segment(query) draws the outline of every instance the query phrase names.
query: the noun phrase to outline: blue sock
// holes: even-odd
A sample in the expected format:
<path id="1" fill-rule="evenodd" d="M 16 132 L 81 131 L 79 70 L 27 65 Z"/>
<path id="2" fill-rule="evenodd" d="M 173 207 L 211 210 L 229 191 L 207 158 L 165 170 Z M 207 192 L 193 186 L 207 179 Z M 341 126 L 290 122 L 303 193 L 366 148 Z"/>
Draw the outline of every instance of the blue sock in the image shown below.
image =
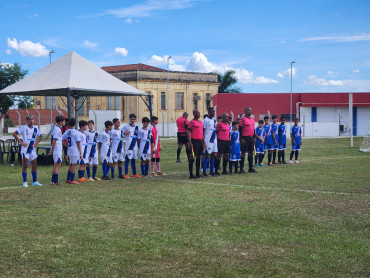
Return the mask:
<path id="1" fill-rule="evenodd" d="M 69 181 L 74 181 L 75 177 L 75 173 L 71 173 L 71 180 Z"/>
<path id="2" fill-rule="evenodd" d="M 125 170 L 125 175 L 129 175 L 128 174 L 129 161 L 130 161 L 126 155 L 125 162 L 125 166 L 124 164 Z"/>
<path id="3" fill-rule="evenodd" d="M 22 172 L 23 182 L 27 182 L 27 172 L 25 173 Z"/>
<path id="4" fill-rule="evenodd" d="M 97 166 L 93 166 L 93 173 L 92 177 L 95 178 L 96 176 L 97 170 Z"/>
<path id="5" fill-rule="evenodd" d="M 80 177 L 84 177 L 85 173 L 85 170 L 80 170 L 83 172 L 81 174 L 83 175 Z"/>
<path id="6" fill-rule="evenodd" d="M 145 165 L 141 164 L 141 169 L 142 175 L 145 175 Z"/>
<path id="7" fill-rule="evenodd" d="M 67 176 L 67 181 L 71 181 L 71 173 L 69 170 Z"/>
<path id="8" fill-rule="evenodd" d="M 115 167 L 111 167 L 111 175 L 113 179 L 114 177 Z"/>
<path id="9" fill-rule="evenodd" d="M 147 164 L 149 163 L 145 164 L 145 174 L 148 175 L 149 168 L 149 164 Z"/>
<path id="10" fill-rule="evenodd" d="M 131 164 L 133 175 L 137 174 L 136 173 L 136 163 L 135 159 L 131 159 Z"/>
<path id="11" fill-rule="evenodd" d="M 58 181 L 58 173 L 56 174 L 54 174 L 54 182 L 57 183 Z"/>
<path id="12" fill-rule="evenodd" d="M 52 175 L 51 182 L 55 183 L 55 174 L 53 172 Z"/>
<path id="13" fill-rule="evenodd" d="M 105 171 L 106 165 L 104 162 L 102 165 L 103 177 L 105 177 Z"/>
<path id="14" fill-rule="evenodd" d="M 32 171 L 31 174 L 32 172 L 33 182 L 35 182 L 37 181 L 37 171 Z"/>
<path id="15" fill-rule="evenodd" d="M 203 159 L 203 174 L 205 175 L 207 171 L 207 169 L 208 159 L 204 158 Z"/>
<path id="16" fill-rule="evenodd" d="M 210 173 L 213 174 L 214 172 L 214 159 L 210 159 Z"/>
<path id="17" fill-rule="evenodd" d="M 88 178 L 92 177 L 91 176 L 90 167 L 86 167 L 86 170 Z"/>
<path id="18" fill-rule="evenodd" d="M 119 176 L 122 176 L 123 171 L 123 167 L 122 166 L 118 166 Z"/>
<path id="19" fill-rule="evenodd" d="M 80 169 L 79 171 L 78 169 L 78 177 L 79 179 L 82 178 L 81 174 L 82 174 Z"/>

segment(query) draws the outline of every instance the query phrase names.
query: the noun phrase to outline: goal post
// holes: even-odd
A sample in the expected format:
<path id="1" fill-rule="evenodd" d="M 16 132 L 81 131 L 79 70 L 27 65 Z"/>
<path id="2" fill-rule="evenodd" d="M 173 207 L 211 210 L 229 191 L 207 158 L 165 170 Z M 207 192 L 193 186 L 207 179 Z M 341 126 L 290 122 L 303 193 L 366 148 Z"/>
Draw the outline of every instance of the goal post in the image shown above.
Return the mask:
<path id="1" fill-rule="evenodd" d="M 369 127 L 365 136 L 359 150 L 363 152 L 370 152 L 370 127 Z"/>

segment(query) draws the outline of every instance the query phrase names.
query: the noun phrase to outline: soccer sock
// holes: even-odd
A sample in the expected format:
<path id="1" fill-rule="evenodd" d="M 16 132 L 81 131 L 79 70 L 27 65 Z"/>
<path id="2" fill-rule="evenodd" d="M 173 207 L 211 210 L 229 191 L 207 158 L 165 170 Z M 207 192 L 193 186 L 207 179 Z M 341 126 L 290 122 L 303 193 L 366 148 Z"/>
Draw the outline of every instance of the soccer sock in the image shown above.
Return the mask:
<path id="1" fill-rule="evenodd" d="M 295 160 L 298 160 L 298 157 L 299 151 L 295 151 Z"/>
<path id="2" fill-rule="evenodd" d="M 85 170 L 82 170 L 82 178 L 83 178 L 85 174 Z"/>
<path id="3" fill-rule="evenodd" d="M 228 159 L 223 158 L 223 173 L 227 172 L 227 169 Z"/>
<path id="4" fill-rule="evenodd" d="M 102 165 L 103 177 L 105 177 L 105 173 L 106 169 L 105 171 L 106 165 L 104 162 Z"/>
<path id="5" fill-rule="evenodd" d="M 145 164 L 141 164 L 141 169 L 142 175 L 145 175 Z"/>
<path id="6" fill-rule="evenodd" d="M 122 166 L 118 166 L 119 176 L 122 176 L 123 171 L 123 167 Z"/>
<path id="7" fill-rule="evenodd" d="M 257 164 L 258 154 L 256 154 L 255 157 L 255 164 Z"/>
<path id="8" fill-rule="evenodd" d="M 71 181 L 74 181 L 75 177 L 75 173 L 71 173 L 71 177 L 70 175 Z"/>
<path id="9" fill-rule="evenodd" d="M 81 170 L 78 170 L 78 177 L 80 180 L 81 176 Z"/>
<path id="10" fill-rule="evenodd" d="M 281 162 L 281 158 L 282 154 L 280 150 L 278 153 L 278 162 L 280 163 Z"/>
<path id="11" fill-rule="evenodd" d="M 200 158 L 197 157 L 196 160 L 196 176 L 199 176 L 200 174 L 200 161 L 201 163 Z"/>
<path id="12" fill-rule="evenodd" d="M 156 164 L 157 172 L 161 172 L 160 162 L 156 162 Z"/>
<path id="13" fill-rule="evenodd" d="M 151 173 L 153 173 L 154 175 L 155 169 L 155 162 L 153 161 L 150 162 L 151 166 Z"/>
<path id="14" fill-rule="evenodd" d="M 214 168 L 215 165 L 214 161 L 215 163 L 214 158 L 211 158 L 210 161 L 210 174 L 213 174 L 214 172 Z"/>
<path id="15" fill-rule="evenodd" d="M 71 173 L 69 170 L 67 174 L 67 179 L 65 180 L 70 181 L 71 181 Z"/>
<path id="16" fill-rule="evenodd" d="M 193 176 L 193 169 L 194 159 L 190 159 L 189 162 L 189 170 L 190 176 Z"/>
<path id="17" fill-rule="evenodd" d="M 271 155 L 271 153 L 268 153 L 268 164 L 272 163 L 271 162 L 272 153 Z"/>
<path id="18" fill-rule="evenodd" d="M 145 166 L 145 174 L 148 175 L 149 169 L 149 163 L 146 163 Z"/>
<path id="19" fill-rule="evenodd" d="M 294 151 L 291 151 L 290 158 L 291 161 L 293 159 Z"/>
<path id="20" fill-rule="evenodd" d="M 177 159 L 179 160 L 180 159 L 181 149 L 182 148 L 178 148 L 177 151 Z"/>
<path id="21" fill-rule="evenodd" d="M 250 171 L 253 167 L 253 156 L 248 156 L 249 169 Z"/>
<path id="22" fill-rule="evenodd" d="M 57 183 L 58 181 L 58 173 L 56 174 L 54 174 L 54 182 Z"/>
<path id="23" fill-rule="evenodd" d="M 283 150 L 281 155 L 282 157 L 282 161 L 285 162 L 285 151 Z"/>
<path id="24" fill-rule="evenodd" d="M 129 175 L 128 174 L 129 161 L 130 161 L 128 157 L 126 156 L 124 165 L 125 169 L 125 175 Z"/>
<path id="25" fill-rule="evenodd" d="M 33 182 L 37 182 L 37 171 L 33 171 L 31 172 L 32 174 Z"/>
<path id="26" fill-rule="evenodd" d="M 220 164 L 220 159 L 216 158 L 215 159 L 215 173 L 218 173 L 218 171 Z"/>
<path id="27" fill-rule="evenodd" d="M 206 175 L 208 160 L 209 159 L 203 158 L 203 159 L 203 174 Z"/>
<path id="28" fill-rule="evenodd" d="M 259 160 L 258 164 L 261 164 L 263 160 L 263 153 L 260 153 L 259 156 Z"/>
<path id="29" fill-rule="evenodd" d="M 97 170 L 97 166 L 93 166 L 93 171 L 92 178 L 95 178 L 96 176 Z"/>
<path id="30" fill-rule="evenodd" d="M 236 161 L 233 163 L 235 168 L 235 173 L 239 172 L 238 171 L 238 161 Z"/>
<path id="31" fill-rule="evenodd" d="M 233 161 L 229 161 L 229 172 L 232 173 L 233 166 L 234 162 Z"/>
<path id="32" fill-rule="evenodd" d="M 111 167 L 111 177 L 114 178 L 115 168 L 116 167 Z"/>
<path id="33" fill-rule="evenodd" d="M 27 182 L 27 172 L 25 173 L 22 172 L 23 182 Z"/>
<path id="34" fill-rule="evenodd" d="M 91 178 L 91 172 L 90 169 L 91 171 L 90 167 L 86 167 L 86 170 L 88 178 Z"/>
<path id="35" fill-rule="evenodd" d="M 277 162 L 276 161 L 276 151 L 274 151 L 273 154 L 273 163 Z"/>
<path id="36" fill-rule="evenodd" d="M 137 174 L 136 173 L 136 163 L 135 159 L 131 159 L 131 164 L 133 175 Z"/>
<path id="37" fill-rule="evenodd" d="M 241 172 L 244 168 L 245 156 L 242 156 L 240 162 L 240 170 Z"/>

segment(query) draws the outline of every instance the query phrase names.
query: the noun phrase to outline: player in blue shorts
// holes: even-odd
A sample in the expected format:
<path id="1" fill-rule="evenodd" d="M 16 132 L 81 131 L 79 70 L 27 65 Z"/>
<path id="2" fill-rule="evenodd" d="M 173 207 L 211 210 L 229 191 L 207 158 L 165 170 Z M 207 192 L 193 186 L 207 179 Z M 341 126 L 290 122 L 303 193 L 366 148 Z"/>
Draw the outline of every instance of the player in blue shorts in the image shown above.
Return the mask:
<path id="1" fill-rule="evenodd" d="M 268 152 L 268 166 L 272 166 L 273 165 L 271 161 L 272 155 L 273 146 L 272 127 L 269 123 L 269 116 L 265 116 L 264 119 L 264 125 L 263 127 L 265 131 L 265 136 L 266 136 L 264 144 L 264 153 Z"/>
<path id="2" fill-rule="evenodd" d="M 264 153 L 264 148 L 265 134 L 265 130 L 263 126 L 264 125 L 264 121 L 263 120 L 259 120 L 258 123 L 258 127 L 255 128 L 255 134 L 256 138 L 255 143 L 255 150 L 256 154 L 255 159 L 255 167 L 264 166 L 262 162 L 263 161 Z"/>
<path id="3" fill-rule="evenodd" d="M 292 150 L 290 155 L 290 159 L 289 163 L 293 164 L 292 157 L 293 159 L 293 154 L 295 154 L 295 163 L 299 164 L 298 157 L 298 153 L 301 149 L 302 141 L 302 128 L 298 125 L 299 121 L 298 117 L 297 119 L 296 117 L 294 121 L 294 126 L 292 126 L 291 130 Z"/>
<path id="4" fill-rule="evenodd" d="M 235 173 L 238 174 L 238 163 L 241 159 L 240 137 L 239 129 L 239 125 L 237 121 L 233 121 L 232 124 L 232 131 L 230 134 L 231 146 L 229 164 L 229 174 L 233 174 L 232 173 L 233 168 L 235 168 Z"/>
<path id="5" fill-rule="evenodd" d="M 286 143 L 286 139 L 287 127 L 285 124 L 286 120 L 285 117 L 282 116 L 280 119 L 281 124 L 278 127 L 278 141 L 279 145 L 278 158 L 278 163 L 285 164 L 286 164 L 285 157 Z"/>
<path id="6" fill-rule="evenodd" d="M 276 160 L 276 156 L 278 149 L 278 129 L 277 118 L 278 118 L 276 114 L 273 114 L 272 119 L 273 123 L 271 124 L 272 128 L 273 147 L 272 156 L 272 164 L 277 164 Z"/>

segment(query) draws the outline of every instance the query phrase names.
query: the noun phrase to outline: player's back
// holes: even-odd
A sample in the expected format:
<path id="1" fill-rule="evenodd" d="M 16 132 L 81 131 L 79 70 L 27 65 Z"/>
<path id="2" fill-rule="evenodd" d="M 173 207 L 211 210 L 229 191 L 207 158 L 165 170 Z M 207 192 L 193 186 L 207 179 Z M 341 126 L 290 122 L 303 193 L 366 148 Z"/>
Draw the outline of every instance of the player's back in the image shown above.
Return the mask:
<path id="1" fill-rule="evenodd" d="M 70 128 L 64 133 L 62 138 L 67 140 L 68 146 L 67 156 L 78 156 L 80 155 L 77 143 L 81 142 L 80 132 L 73 128 Z"/>

